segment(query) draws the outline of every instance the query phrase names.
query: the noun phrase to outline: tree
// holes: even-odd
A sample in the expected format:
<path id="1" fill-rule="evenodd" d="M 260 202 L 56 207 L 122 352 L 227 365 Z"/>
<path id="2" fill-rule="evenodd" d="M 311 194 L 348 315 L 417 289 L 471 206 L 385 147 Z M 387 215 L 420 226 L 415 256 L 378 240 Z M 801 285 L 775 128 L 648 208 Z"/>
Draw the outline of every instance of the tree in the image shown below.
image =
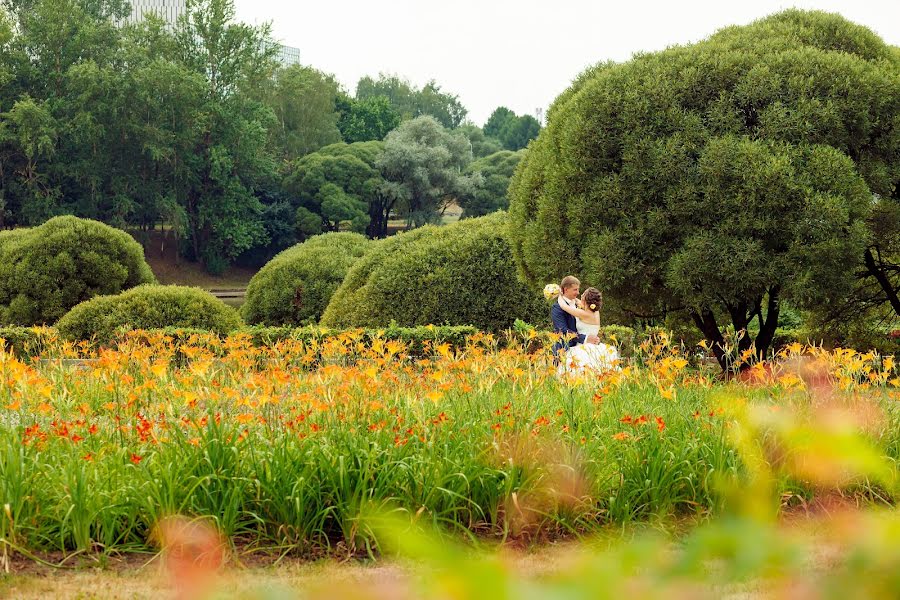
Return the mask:
<path id="1" fill-rule="evenodd" d="M 508 150 L 516 151 L 527 147 L 529 142 L 537 137 L 541 129 L 540 124 L 535 118 L 529 115 L 523 115 L 507 123 L 501 132 L 500 139 L 504 147 Z"/>
<path id="2" fill-rule="evenodd" d="M 472 162 L 467 168 L 467 172 L 480 175 L 482 182 L 474 191 L 472 195 L 460 198 L 459 203 L 464 210 L 463 218 L 482 216 L 500 210 L 506 210 L 509 205 L 507 193 L 511 178 L 524 153 L 504 150 Z"/>
<path id="3" fill-rule="evenodd" d="M 432 79 L 419 92 L 417 96 L 417 109 L 416 116 L 429 115 L 437 119 L 441 124 L 450 129 L 454 129 L 460 126 L 465 120 L 468 111 L 459 100 L 458 95 L 442 92 L 440 86 Z"/>
<path id="4" fill-rule="evenodd" d="M 432 79 L 420 90 L 414 87 L 410 82 L 395 75 L 388 75 L 381 73 L 377 80 L 367 76 L 358 81 L 355 98 L 360 101 L 378 97 L 385 97 L 403 120 L 413 119 L 420 116 L 429 115 L 435 118 L 445 127 L 452 129 L 462 125 L 465 119 L 467 112 L 456 95 L 441 91 L 441 87 Z"/>
<path id="5" fill-rule="evenodd" d="M 478 158 L 482 158 L 503 150 L 502 144 L 495 138 L 487 137 L 482 129 L 472 124 L 465 124 L 456 129 L 465 135 L 472 146 L 473 157 Z"/>
<path id="6" fill-rule="evenodd" d="M 97 295 L 113 294 L 137 285 L 155 282 L 155 277 L 145 261 L 142 247 L 128 234 L 98 222 L 69 216 L 55 217 L 36 228 L 5 233 L 0 248 L 0 322 L 21 325 L 52 324 L 74 306 Z"/>
<path id="7" fill-rule="evenodd" d="M 188 4 L 187 11 L 179 23 L 176 36 L 181 61 L 193 72 L 203 76 L 206 86 L 205 94 L 194 124 L 195 147 L 193 156 L 182 157 L 191 164 L 192 176 L 185 182 L 184 203 L 192 252 L 211 272 L 219 272 L 243 251 L 265 239 L 265 232 L 259 217 L 262 207 L 254 193 L 256 186 L 275 175 L 275 162 L 267 141 L 268 131 L 274 122 L 273 112 L 244 90 L 275 71 L 274 47 L 269 41 L 268 26 L 256 27 L 234 23 L 234 0 L 199 0 Z"/>
<path id="8" fill-rule="evenodd" d="M 760 329 L 754 340 L 744 334 L 736 351 L 764 356 L 777 326 L 782 299 L 802 308 L 835 306 L 850 293 L 869 237 L 866 225 L 874 191 L 880 193 L 896 186 L 898 76 L 895 52 L 868 30 L 832 14 L 790 10 L 744 27 L 728 28 L 697 44 L 639 56 L 627 63 L 599 65 L 583 74 L 551 107 L 548 126 L 530 148 L 511 183 L 511 241 L 521 274 L 538 286 L 575 272 L 623 304 L 633 314 L 649 318 L 683 309 L 705 336 L 724 369 L 727 365 L 723 321 L 741 333 L 756 318 Z"/>
<path id="9" fill-rule="evenodd" d="M 317 229 L 311 222 L 310 213 L 318 215 L 320 220 L 320 230 L 337 231 L 344 225 L 357 232 L 368 232 L 373 206 L 378 206 L 383 181 L 376 165 L 382 146 L 382 142 L 360 142 L 352 144 L 338 143 L 323 148 L 296 161 L 291 167 L 283 183 L 283 187 L 297 207 L 297 228 L 305 235 L 315 234 Z"/>
<path id="10" fill-rule="evenodd" d="M 0 35 L 0 70 L 7 73 L 0 78 L 1 106 L 5 111 L 0 124 L 0 169 L 0 188 L 13 223 L 34 223 L 81 205 L 86 192 L 78 179 L 82 171 L 70 168 L 102 140 L 83 135 L 91 123 L 87 118 L 73 123 L 73 115 L 80 112 L 69 90 L 75 71 L 89 66 L 102 72 L 116 63 L 121 34 L 110 20 L 126 13 L 127 5 L 122 2 L 84 2 L 77 0 L 53 0 L 23 1 L 11 0 L 3 4 L 10 10 L 4 14 Z M 103 164 L 95 164 L 82 176 L 96 188 L 102 186 Z"/>
<path id="11" fill-rule="evenodd" d="M 248 285 L 245 304 L 241 308 L 244 317 L 250 324 L 299 326 L 317 322 L 335 291 L 342 282 L 348 270 L 367 250 L 372 243 L 360 234 L 341 232 L 314 236 L 302 243 L 283 251 L 265 265 L 253 278 Z"/>
<path id="12" fill-rule="evenodd" d="M 37 225 L 54 215 L 60 190 L 49 184 L 46 173 L 42 171 L 42 162 L 52 156 L 56 151 L 57 125 L 46 102 L 37 102 L 26 95 L 14 104 L 9 112 L 0 114 L 0 144 L 8 143 L 14 150 L 7 155 L 19 165 L 12 172 L 18 179 L 16 187 L 20 190 L 18 205 L 19 220 L 25 224 Z"/>
<path id="13" fill-rule="evenodd" d="M 485 124 L 483 129 L 485 136 L 494 138 L 499 140 L 503 130 L 507 127 L 508 123 L 516 119 L 516 114 L 507 107 L 501 106 L 493 111 Z"/>
<path id="14" fill-rule="evenodd" d="M 390 104 L 400 115 L 402 119 L 410 119 L 416 116 L 416 91 L 410 82 L 395 75 L 389 75 L 381 73 L 377 79 L 367 76 L 362 77 L 357 84 L 355 97 L 358 102 L 378 97 L 385 97 Z"/>
<path id="15" fill-rule="evenodd" d="M 278 123 L 273 131 L 282 160 L 290 160 L 307 154 L 325 146 L 340 141 L 342 136 L 338 126 L 338 115 L 336 111 L 336 101 L 339 91 L 339 86 L 333 77 L 306 66 L 294 65 L 277 71 L 267 103 L 273 110 Z"/>
<path id="16" fill-rule="evenodd" d="M 359 101 L 349 98 L 345 99 L 338 124 L 343 140 L 348 143 L 371 141 L 382 141 L 387 134 L 398 126 L 400 122 L 400 115 L 385 96 L 375 96 Z"/>
<path id="17" fill-rule="evenodd" d="M 508 150 L 516 151 L 526 147 L 529 141 L 537 137 L 541 129 L 540 124 L 535 118 L 529 115 L 517 116 L 511 109 L 501 106 L 492 113 L 484 127 L 485 135 L 499 140 L 503 147 Z"/>
<path id="18" fill-rule="evenodd" d="M 385 195 L 391 198 L 405 212 L 408 228 L 436 221 L 454 198 L 469 196 L 480 183 L 480 175 L 461 173 L 472 160 L 471 145 L 463 134 L 448 132 L 434 117 L 424 116 L 405 122 L 387 136 L 384 146 L 384 153 L 377 163 L 386 182 L 383 188 Z"/>

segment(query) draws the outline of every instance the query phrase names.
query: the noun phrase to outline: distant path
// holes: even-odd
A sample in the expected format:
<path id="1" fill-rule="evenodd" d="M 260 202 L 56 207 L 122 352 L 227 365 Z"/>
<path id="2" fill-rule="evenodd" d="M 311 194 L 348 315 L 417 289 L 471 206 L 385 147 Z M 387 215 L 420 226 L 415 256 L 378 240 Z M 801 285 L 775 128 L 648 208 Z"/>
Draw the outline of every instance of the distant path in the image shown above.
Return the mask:
<path id="1" fill-rule="evenodd" d="M 244 303 L 246 294 L 246 287 L 240 288 L 214 288 L 207 290 L 212 294 L 227 304 L 234 306 L 239 306 Z"/>

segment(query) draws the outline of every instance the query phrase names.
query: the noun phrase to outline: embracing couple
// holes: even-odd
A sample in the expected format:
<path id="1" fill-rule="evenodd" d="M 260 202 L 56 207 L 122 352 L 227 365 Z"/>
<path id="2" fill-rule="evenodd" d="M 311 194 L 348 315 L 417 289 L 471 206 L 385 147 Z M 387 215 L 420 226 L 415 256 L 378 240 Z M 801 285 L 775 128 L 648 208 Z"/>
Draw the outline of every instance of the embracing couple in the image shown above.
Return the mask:
<path id="1" fill-rule="evenodd" d="M 580 298 L 580 281 L 572 276 L 566 276 L 561 282 L 559 295 L 551 308 L 551 318 L 554 331 L 562 336 L 553 349 L 556 359 L 560 361 L 559 370 L 560 374 L 584 374 L 591 371 L 598 373 L 618 369 L 619 355 L 614 347 L 601 343 L 598 335 L 600 327 L 599 311 L 602 307 L 602 294 L 593 287 L 588 288 Z"/>

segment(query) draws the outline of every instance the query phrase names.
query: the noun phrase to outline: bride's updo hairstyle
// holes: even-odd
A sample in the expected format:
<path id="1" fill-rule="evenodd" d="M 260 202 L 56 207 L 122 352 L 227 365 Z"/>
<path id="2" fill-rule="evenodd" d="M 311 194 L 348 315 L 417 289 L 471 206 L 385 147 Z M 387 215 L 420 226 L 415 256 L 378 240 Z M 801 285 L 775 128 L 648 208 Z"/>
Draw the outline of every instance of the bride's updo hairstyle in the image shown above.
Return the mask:
<path id="1" fill-rule="evenodd" d="M 603 301 L 601 292 L 595 288 L 591 287 L 584 291 L 582 298 L 583 302 L 583 307 L 585 310 L 589 310 L 593 312 L 597 312 L 601 310 Z"/>

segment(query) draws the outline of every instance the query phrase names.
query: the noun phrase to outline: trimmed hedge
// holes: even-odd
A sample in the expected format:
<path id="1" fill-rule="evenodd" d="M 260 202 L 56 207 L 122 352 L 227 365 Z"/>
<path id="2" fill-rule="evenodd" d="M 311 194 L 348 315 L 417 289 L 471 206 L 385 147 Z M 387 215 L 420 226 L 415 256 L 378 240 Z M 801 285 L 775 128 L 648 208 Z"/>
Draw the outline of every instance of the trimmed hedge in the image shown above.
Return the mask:
<path id="1" fill-rule="evenodd" d="M 266 325 L 289 325 L 298 326 L 318 321 L 335 291 L 343 280 L 348 270 L 365 252 L 372 242 L 358 233 L 341 232 L 318 235 L 277 255 L 254 276 L 248 285 L 245 302 L 240 311 L 247 323 Z"/>
<path id="2" fill-rule="evenodd" d="M 77 304 L 99 295 L 115 294 L 138 285 L 155 282 L 155 277 L 144 259 L 143 248 L 130 235 L 99 222 L 70 216 L 54 218 L 33 229 L 4 232 L 0 237 L 0 323 L 19 325 L 48 324 L 56 321 Z"/>
<path id="3" fill-rule="evenodd" d="M 347 277 L 332 299 L 322 318 L 322 325 L 337 327 L 378 327 L 393 322 L 408 327 L 432 324 L 471 325 L 486 331 L 496 332 L 510 328 L 517 317 L 535 323 L 548 321 L 549 309 L 541 296 L 518 280 L 509 245 L 505 237 L 506 213 L 497 213 L 485 217 L 469 219 L 444 227 L 428 226 L 378 242 L 348 273 Z"/>
<path id="4" fill-rule="evenodd" d="M 76 306 L 57 323 L 58 330 L 64 338 L 72 340 L 95 340 L 102 343 L 113 340 L 120 329 L 156 329 L 166 327 L 195 328 L 225 334 L 240 328 L 243 324 L 236 310 L 202 289 L 178 286 L 144 285 L 117 295 L 98 297 Z"/>
<path id="5" fill-rule="evenodd" d="M 427 326 L 411 328 L 393 326 L 382 329 L 331 329 L 314 325 L 297 328 L 285 327 L 245 326 L 233 331 L 229 335 L 246 335 L 250 345 L 259 348 L 272 347 L 289 340 L 321 345 L 330 340 L 346 335 L 367 344 L 377 338 L 385 341 L 396 340 L 405 343 L 407 354 L 416 357 L 424 356 L 438 344 L 446 343 L 454 350 L 465 348 L 471 337 L 478 334 L 478 330 L 469 326 Z M 111 338 L 97 341 L 102 345 L 112 346 L 126 342 L 146 343 L 159 338 L 168 338 L 178 347 L 186 344 L 205 346 L 215 354 L 222 354 L 226 351 L 222 342 L 224 335 L 204 329 L 167 327 L 147 330 L 116 330 Z M 23 357 L 34 356 L 58 342 L 61 336 L 55 328 L 41 327 L 0 327 L 0 339 L 5 340 L 5 349 Z M 660 331 L 656 328 L 637 330 L 623 326 L 612 325 L 601 327 L 599 335 L 602 342 L 617 346 L 623 358 L 635 357 L 635 350 L 644 340 Z M 530 352 L 554 344 L 551 332 L 537 329 L 523 321 L 517 321 L 508 336 L 495 338 L 497 345 L 526 344 Z M 771 348 L 775 351 L 794 342 L 808 343 L 809 335 L 803 330 L 778 329 Z"/>

